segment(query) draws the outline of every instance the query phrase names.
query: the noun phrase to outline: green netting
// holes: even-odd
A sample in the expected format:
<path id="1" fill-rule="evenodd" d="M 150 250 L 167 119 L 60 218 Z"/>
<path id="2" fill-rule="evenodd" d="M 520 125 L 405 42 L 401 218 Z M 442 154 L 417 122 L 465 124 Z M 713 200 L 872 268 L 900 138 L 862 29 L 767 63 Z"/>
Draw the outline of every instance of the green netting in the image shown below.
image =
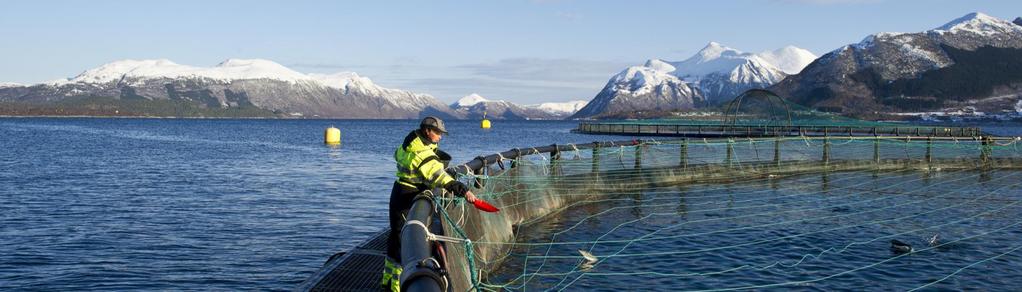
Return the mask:
<path id="1" fill-rule="evenodd" d="M 654 232 L 621 239 L 593 238 L 589 240 L 529 242 L 519 231 L 547 218 L 552 214 L 578 207 L 622 200 L 635 200 L 622 194 L 636 193 L 654 187 L 776 179 L 810 173 L 839 173 L 908 171 L 922 174 L 955 171 L 977 171 L 994 177 L 1015 174 L 1022 168 L 1022 153 L 1016 139 L 943 139 L 920 137 L 790 137 L 784 138 L 692 139 L 664 141 L 647 140 L 639 144 L 583 149 L 569 145 L 568 150 L 552 155 L 528 155 L 515 159 L 503 159 L 474 173 L 461 175 L 460 180 L 473 184 L 477 195 L 502 209 L 499 213 L 480 213 L 458 199 L 441 201 L 439 210 L 447 235 L 458 239 L 446 243 L 448 267 L 453 291 L 484 290 L 522 290 L 536 277 L 554 277 L 556 284 L 545 289 L 564 289 L 587 273 L 575 267 L 562 273 L 546 273 L 523 271 L 519 277 L 490 282 L 488 275 L 509 260 L 539 265 L 558 259 L 582 262 L 581 254 L 537 255 L 522 256 L 511 251 L 517 247 L 551 248 L 558 245 L 602 242 L 629 245 L 636 242 L 649 242 L 664 238 Z M 629 253 L 600 255 L 599 261 L 628 257 Z M 637 270 L 633 275 L 654 274 L 661 272 Z M 621 275 L 613 272 L 596 275 Z M 584 227 L 570 226 L 565 230 Z"/>

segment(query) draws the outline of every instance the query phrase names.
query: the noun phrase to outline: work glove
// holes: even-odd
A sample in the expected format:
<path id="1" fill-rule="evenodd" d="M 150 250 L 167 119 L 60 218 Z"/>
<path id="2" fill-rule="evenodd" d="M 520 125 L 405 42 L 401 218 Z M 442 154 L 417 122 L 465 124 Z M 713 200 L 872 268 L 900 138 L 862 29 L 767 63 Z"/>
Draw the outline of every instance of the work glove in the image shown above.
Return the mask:
<path id="1" fill-rule="evenodd" d="M 447 183 L 444 187 L 444 189 L 453 194 L 460 197 L 464 197 L 467 191 L 469 190 L 467 186 L 459 181 L 454 181 Z"/>

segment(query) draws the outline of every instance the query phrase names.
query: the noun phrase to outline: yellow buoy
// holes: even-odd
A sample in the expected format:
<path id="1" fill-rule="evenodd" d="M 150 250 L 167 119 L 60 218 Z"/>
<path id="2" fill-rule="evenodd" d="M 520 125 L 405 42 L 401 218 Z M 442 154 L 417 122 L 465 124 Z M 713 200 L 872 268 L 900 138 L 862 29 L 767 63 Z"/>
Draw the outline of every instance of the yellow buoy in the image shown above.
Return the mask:
<path id="1" fill-rule="evenodd" d="M 335 127 L 331 126 L 331 127 L 327 128 L 325 132 L 325 144 L 332 144 L 330 145 L 340 144 L 341 140 L 341 133 L 339 129 Z"/>
<path id="2" fill-rule="evenodd" d="M 491 125 L 491 124 L 490 120 L 486 119 L 486 112 L 484 112 L 483 117 L 481 123 L 481 128 L 484 129 L 490 129 Z"/>

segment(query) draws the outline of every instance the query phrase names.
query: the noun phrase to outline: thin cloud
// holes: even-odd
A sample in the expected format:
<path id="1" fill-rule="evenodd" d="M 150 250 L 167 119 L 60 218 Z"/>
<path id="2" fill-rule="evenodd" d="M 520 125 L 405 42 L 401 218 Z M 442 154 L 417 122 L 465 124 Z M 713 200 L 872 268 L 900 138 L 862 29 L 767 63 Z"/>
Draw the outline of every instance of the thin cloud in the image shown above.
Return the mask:
<path id="1" fill-rule="evenodd" d="M 558 17 L 565 20 L 574 22 L 583 18 L 584 17 L 580 14 L 568 12 L 557 12 L 556 15 Z"/>
<path id="2" fill-rule="evenodd" d="M 603 88 L 610 77 L 637 62 L 609 61 L 599 61 L 559 58 L 560 59 L 537 58 L 509 58 L 490 63 L 467 64 L 453 67 L 466 72 L 467 78 L 437 78 L 422 80 L 424 83 L 417 86 L 431 86 L 438 89 L 450 90 L 448 94 L 466 94 L 472 92 L 478 92 L 489 98 L 505 99 L 522 103 L 536 103 L 550 101 L 561 101 L 582 99 L 589 100 Z M 496 96 L 491 97 L 486 95 L 487 92 Z M 461 87 L 460 92 L 452 87 Z M 465 89 L 472 88 L 471 92 Z"/>
<path id="3" fill-rule="evenodd" d="M 429 94 L 446 101 L 452 101 L 471 93 L 475 92 L 492 99 L 501 99 L 523 104 L 584 99 L 588 100 L 597 94 L 603 87 L 611 76 L 638 62 L 608 61 L 597 61 L 562 58 L 509 58 L 486 63 L 479 63 L 450 66 L 433 66 L 416 64 L 418 61 L 405 59 L 388 65 L 365 66 L 320 62 L 291 64 L 290 66 L 303 69 L 322 71 L 353 71 L 364 77 L 368 77 L 378 84 L 385 87 Z"/>
<path id="4" fill-rule="evenodd" d="M 452 101 L 471 93 L 477 93 L 489 99 L 500 99 L 522 104 L 534 104 L 543 102 L 575 100 L 582 99 L 587 100 L 592 98 L 602 88 L 604 81 L 593 86 L 580 86 L 576 84 L 566 84 L 555 82 L 527 82 L 474 77 L 465 78 L 425 78 L 399 81 L 409 87 L 428 89 L 429 93 L 444 100 Z"/>
<path id="5" fill-rule="evenodd" d="M 611 76 L 636 62 L 606 61 L 595 61 L 571 59 L 519 58 L 510 58 L 491 63 L 485 63 L 461 65 L 456 67 L 468 70 L 474 74 L 500 79 L 525 80 L 552 80 L 572 82 L 590 82 L 594 80 L 605 80 Z"/>

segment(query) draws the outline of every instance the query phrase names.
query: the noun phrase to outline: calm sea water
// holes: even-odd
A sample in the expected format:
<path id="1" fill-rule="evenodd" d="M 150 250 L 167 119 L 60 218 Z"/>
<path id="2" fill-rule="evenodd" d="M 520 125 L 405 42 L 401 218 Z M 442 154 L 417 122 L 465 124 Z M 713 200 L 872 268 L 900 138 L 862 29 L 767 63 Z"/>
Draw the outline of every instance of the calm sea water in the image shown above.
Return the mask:
<path id="1" fill-rule="evenodd" d="M 418 121 L 298 120 L 227 120 L 24 118 L 0 119 L 0 290 L 21 289 L 64 290 L 285 290 L 293 288 L 321 266 L 330 255 L 352 247 L 386 225 L 386 206 L 393 175 L 392 151 Z M 477 122 L 452 121 L 451 134 L 440 143 L 460 163 L 473 157 L 517 147 L 627 139 L 623 137 L 577 135 L 569 132 L 575 122 L 497 121 L 489 132 L 479 129 Z M 321 145 L 323 130 L 332 124 L 343 130 L 343 143 L 339 148 Z M 1007 135 L 1022 135 L 1018 125 L 989 125 L 988 130 Z M 600 236 L 605 230 L 595 228 L 578 236 Z M 641 287 L 661 288 L 662 279 Z M 583 281 L 577 287 L 593 288 L 595 284 Z"/>
<path id="2" fill-rule="evenodd" d="M 532 244 L 517 246 L 502 269 L 488 279 L 488 284 L 526 291 L 551 290 L 609 291 L 622 290 L 687 290 L 906 291 L 914 289 L 958 291 L 962 290 L 1007 291 L 1022 288 L 1022 171 L 952 171 L 924 174 L 916 171 L 884 172 L 867 171 L 801 175 L 777 179 L 760 179 L 730 184 L 704 184 L 653 188 L 574 208 L 518 230 L 521 241 Z M 890 240 L 898 240 L 913 246 L 914 253 L 892 253 Z M 602 258 L 598 263 L 582 266 L 578 250 L 584 250 Z"/>
<path id="3" fill-rule="evenodd" d="M 418 121 L 300 120 L 233 120 L 13 118 L 0 120 L 0 289 L 93 290 L 183 290 L 187 289 L 276 290 L 291 289 L 319 268 L 331 254 L 350 248 L 387 225 L 386 209 L 394 170 L 392 152 Z M 440 143 L 460 163 L 476 156 L 521 147 L 573 142 L 588 142 L 603 138 L 570 134 L 575 122 L 495 121 L 493 130 L 479 130 L 478 122 L 450 121 L 451 134 Z M 335 149 L 321 144 L 324 129 L 333 124 L 342 130 L 343 144 Z"/>

